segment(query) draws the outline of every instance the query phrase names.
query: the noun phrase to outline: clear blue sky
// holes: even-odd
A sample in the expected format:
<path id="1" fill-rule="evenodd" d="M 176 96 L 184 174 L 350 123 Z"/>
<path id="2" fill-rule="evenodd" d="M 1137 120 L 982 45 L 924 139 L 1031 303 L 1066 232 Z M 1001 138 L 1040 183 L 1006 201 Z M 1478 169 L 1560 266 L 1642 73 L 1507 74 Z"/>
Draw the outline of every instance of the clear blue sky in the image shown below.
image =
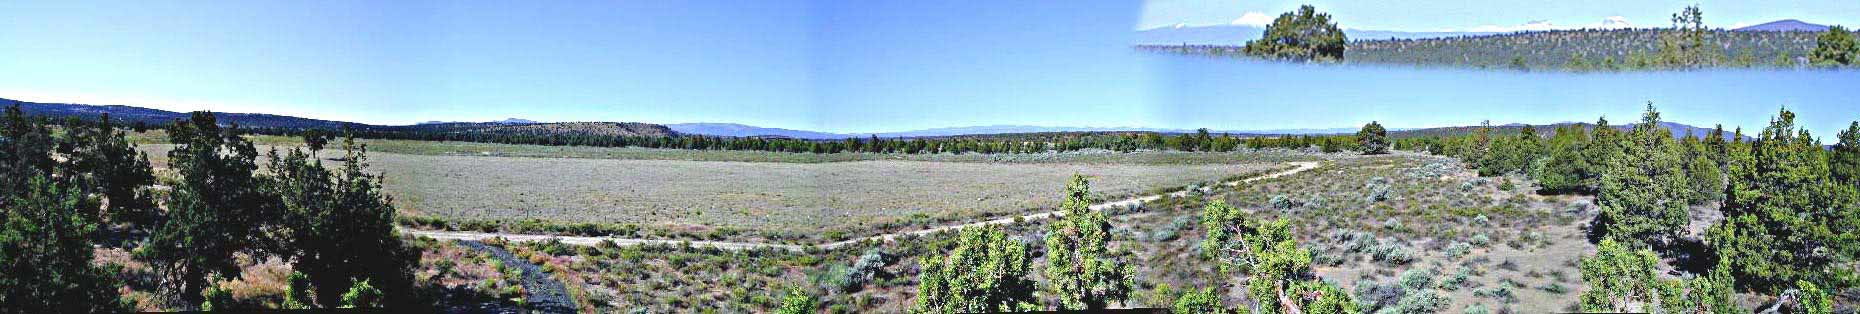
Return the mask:
<path id="1" fill-rule="evenodd" d="M 838 132 L 881 132 L 940 127 L 1006 124 L 1241 129 L 1347 127 L 1373 119 L 1395 127 L 1458 125 L 1489 119 L 1501 122 L 1589 121 L 1601 113 L 1627 121 L 1645 100 L 1660 102 L 1680 122 L 1760 125 L 1777 106 L 1786 105 L 1822 119 L 1811 124 L 1819 135 L 1860 116 L 1859 72 L 1721 72 L 1701 74 L 1556 75 L 1401 69 L 1307 67 L 1147 55 L 1128 48 L 1133 31 L 1159 16 L 1179 20 L 1177 12 L 1279 12 L 1294 3 L 1221 1 L 1198 10 L 1167 9 L 1178 1 L 693 1 L 430 2 L 286 1 L 195 2 L 0 1 L 0 97 L 38 101 L 134 105 L 184 111 L 259 112 L 383 124 L 403 124 L 429 120 L 476 121 L 515 117 L 547 121 L 725 122 Z M 1360 28 L 1403 30 L 1460 29 L 1548 20 L 1557 25 L 1578 25 L 1617 15 L 1637 24 L 1656 22 L 1685 3 L 1571 1 L 1515 4 L 1451 1 L 1407 4 L 1399 8 L 1365 0 L 1359 3 L 1317 3 Z M 1832 14 L 1860 14 L 1852 2 L 1798 3 L 1784 1 L 1759 5 L 1701 2 L 1713 25 L 1789 17 L 1824 23 L 1857 20 Z"/>
<path id="2" fill-rule="evenodd" d="M 1825 0 L 1819 1 L 1784 0 L 1766 1 L 1659 0 L 1653 1 L 1585 0 L 1531 1 L 1371 1 L 1299 0 L 1290 1 L 1196 0 L 1145 0 L 1143 16 L 1135 27 L 1139 29 L 1169 26 L 1177 24 L 1196 25 L 1232 24 L 1237 20 L 1256 24 L 1263 18 L 1269 19 L 1304 4 L 1310 4 L 1325 12 L 1331 13 L 1341 27 L 1372 30 L 1417 31 L 1469 31 L 1487 28 L 1494 30 L 1521 30 L 1524 25 L 1552 28 L 1578 28 L 1599 26 L 1606 18 L 1617 17 L 1636 27 L 1670 27 L 1670 16 L 1688 5 L 1699 5 L 1708 25 L 1713 27 L 1732 28 L 1784 19 L 1797 19 L 1813 23 L 1852 26 L 1860 23 L 1860 1 Z M 1243 20 L 1251 12 L 1254 17 Z"/>

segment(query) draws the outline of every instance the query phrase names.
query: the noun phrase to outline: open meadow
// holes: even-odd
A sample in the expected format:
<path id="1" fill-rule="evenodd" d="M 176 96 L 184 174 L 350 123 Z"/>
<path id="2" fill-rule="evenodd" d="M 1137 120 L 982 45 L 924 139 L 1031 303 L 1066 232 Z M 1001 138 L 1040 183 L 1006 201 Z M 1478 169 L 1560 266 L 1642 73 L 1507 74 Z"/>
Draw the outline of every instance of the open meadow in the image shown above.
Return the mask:
<path id="1" fill-rule="evenodd" d="M 1397 301 L 1412 294 L 1436 294 L 1440 313 L 1474 309 L 1528 313 L 1569 311 L 1583 286 L 1574 259 L 1595 250 L 1580 234 L 1583 226 L 1595 213 L 1585 198 L 1534 195 L 1524 178 L 1479 178 L 1452 159 L 1404 154 L 1384 157 L 1338 159 L 1321 168 L 1279 178 L 1151 202 L 1142 209 L 1112 215 L 1114 247 L 1127 251 L 1141 278 L 1127 307 L 1169 307 L 1184 290 L 1213 287 L 1231 300 L 1244 299 L 1243 275 L 1220 275 L 1216 261 L 1203 258 L 1198 248 L 1206 233 L 1197 220 L 1210 200 L 1223 200 L 1253 214 L 1254 219 L 1287 218 L 1297 239 L 1313 249 L 1315 273 L 1325 281 L 1336 282 L 1369 309 L 1398 307 Z M 780 287 L 800 285 L 820 290 L 832 313 L 900 312 L 909 307 L 920 268 L 919 259 L 952 247 L 954 234 L 938 234 L 880 244 L 864 244 L 806 254 L 774 250 L 730 251 L 669 246 L 591 247 L 578 249 L 548 242 L 504 244 L 520 255 L 556 270 L 556 277 L 574 285 L 581 306 L 602 311 L 650 310 L 675 312 L 711 308 L 733 311 L 766 311 L 778 305 Z M 1030 221 L 1005 227 L 1014 238 L 1037 243 L 1049 221 Z M 1093 180 L 1094 193 L 1110 183 Z"/>
<path id="2" fill-rule="evenodd" d="M 1129 197 L 1260 174 L 1289 167 L 1280 161 L 1317 159 L 1316 155 L 1279 150 L 1221 153 L 1146 151 L 1125 153 L 1106 151 L 1032 154 L 821 154 L 622 148 L 566 147 L 472 143 L 377 140 L 361 142 L 370 148 L 369 169 L 385 174 L 384 187 L 404 216 L 435 228 L 495 231 L 590 233 L 629 236 L 814 242 L 874 234 L 882 231 L 1055 208 L 1063 181 L 1074 173 L 1091 177 L 1102 199 Z M 159 169 L 165 165 L 167 144 L 143 144 L 141 148 Z M 254 143 L 287 149 L 291 137 L 253 136 Z M 573 230 L 576 225 L 601 225 L 595 233 Z"/>

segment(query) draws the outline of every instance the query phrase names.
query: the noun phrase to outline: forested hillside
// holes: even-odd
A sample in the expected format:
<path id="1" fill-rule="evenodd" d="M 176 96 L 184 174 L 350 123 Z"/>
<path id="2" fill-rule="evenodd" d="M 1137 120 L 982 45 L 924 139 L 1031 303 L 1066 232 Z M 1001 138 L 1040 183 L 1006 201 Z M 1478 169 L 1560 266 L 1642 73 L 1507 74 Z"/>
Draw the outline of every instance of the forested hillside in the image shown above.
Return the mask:
<path id="1" fill-rule="evenodd" d="M 1484 36 L 1469 36 L 1427 39 L 1395 39 L 1353 40 L 1346 45 L 1343 61 L 1351 63 L 1460 67 L 1523 70 L 1613 71 L 1666 68 L 1660 59 L 1661 36 L 1677 33 L 1669 29 L 1623 29 L 1619 30 L 1567 30 L 1522 32 Z M 1808 65 L 1810 52 L 1815 49 L 1817 32 L 1760 32 L 1715 30 L 1705 33 L 1709 66 L 1724 67 L 1795 67 Z M 1214 45 L 1144 45 L 1137 49 L 1148 51 L 1202 55 L 1243 57 L 1243 47 Z"/>
<path id="2" fill-rule="evenodd" d="M 1624 29 L 1620 30 L 1570 30 L 1523 32 L 1496 35 L 1429 39 L 1363 40 L 1351 42 L 1346 51 L 1346 60 L 1359 63 L 1396 64 L 1490 68 L 1561 69 L 1584 71 L 1643 69 L 1657 67 L 1662 36 L 1670 36 L 1679 32 L 1669 29 Z M 1817 32 L 1769 32 L 1714 30 L 1705 33 L 1706 54 L 1712 56 L 1713 64 L 1728 67 L 1791 67 L 1806 64 L 1809 52 L 1815 47 Z"/>

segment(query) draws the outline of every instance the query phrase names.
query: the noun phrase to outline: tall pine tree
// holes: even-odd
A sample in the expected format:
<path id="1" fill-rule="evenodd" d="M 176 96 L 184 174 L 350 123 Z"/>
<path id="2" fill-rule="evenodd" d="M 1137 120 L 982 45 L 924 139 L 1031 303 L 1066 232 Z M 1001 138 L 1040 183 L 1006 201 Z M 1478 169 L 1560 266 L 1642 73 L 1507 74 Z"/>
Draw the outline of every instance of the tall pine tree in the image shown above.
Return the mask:
<path id="1" fill-rule="evenodd" d="M 1684 155 L 1667 130 L 1660 126 L 1660 113 L 1649 103 L 1642 119 L 1622 141 L 1622 152 L 1607 160 L 1609 166 L 1602 179 L 1597 201 L 1602 213 L 1595 219 L 1604 237 L 1614 239 L 1624 244 L 1640 247 L 1646 245 L 1663 246 L 1681 235 L 1689 220 L 1687 204 L 1692 195 L 1685 172 Z"/>

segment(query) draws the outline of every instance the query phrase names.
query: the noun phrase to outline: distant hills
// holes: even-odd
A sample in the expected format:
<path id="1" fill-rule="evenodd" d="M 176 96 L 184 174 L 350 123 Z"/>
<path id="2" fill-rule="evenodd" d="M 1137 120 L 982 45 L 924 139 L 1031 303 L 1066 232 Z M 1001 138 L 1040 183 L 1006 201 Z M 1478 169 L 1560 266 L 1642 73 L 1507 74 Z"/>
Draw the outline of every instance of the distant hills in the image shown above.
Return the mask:
<path id="1" fill-rule="evenodd" d="M 682 134 L 697 134 L 715 136 L 741 137 L 760 136 L 779 137 L 805 139 L 844 139 L 851 135 L 811 131 L 760 127 L 731 123 L 680 123 L 678 124 L 667 124 L 666 126 Z"/>
<path id="2" fill-rule="evenodd" d="M 540 122 L 532 120 L 517 118 L 508 118 L 506 119 L 486 122 L 486 123 L 501 124 L 529 124 L 540 123 Z M 466 123 L 463 122 L 433 121 L 419 122 L 415 125 L 439 124 L 456 123 Z"/>
<path id="3" fill-rule="evenodd" d="M 8 106 L 19 102 L 23 111 L 30 115 L 60 118 L 67 117 L 76 117 L 82 119 L 94 119 L 102 113 L 109 113 L 114 120 L 126 123 L 134 123 L 139 122 L 153 125 L 166 124 L 178 119 L 188 119 L 190 114 L 185 113 L 140 107 L 117 105 L 93 105 L 58 103 L 45 103 L 27 102 L 0 98 L 0 106 Z M 313 128 L 338 129 L 345 125 L 353 127 L 362 127 L 368 125 L 357 123 L 305 118 L 268 114 L 246 113 L 216 113 L 218 120 L 224 123 L 263 127 L 292 128 Z"/>
<path id="4" fill-rule="evenodd" d="M 373 125 L 361 123 L 325 120 L 268 114 L 242 113 L 216 113 L 217 120 L 223 124 L 236 124 L 244 127 L 298 129 L 340 129 L 345 126 L 356 130 L 387 131 L 465 132 L 489 134 L 633 136 L 674 136 L 678 133 L 662 125 L 632 122 L 587 122 L 541 123 L 529 120 L 513 118 L 489 122 L 429 122 L 412 125 Z M 0 106 L 8 106 L 19 102 L 23 111 L 29 115 L 57 118 L 75 117 L 81 119 L 94 119 L 107 112 L 114 120 L 124 123 L 142 123 L 152 125 L 164 125 L 176 120 L 187 119 L 191 114 L 133 106 L 27 102 L 0 98 Z"/>
<path id="5" fill-rule="evenodd" d="M 1828 30 L 1830 26 L 1809 23 L 1793 19 L 1786 19 L 1777 21 L 1743 27 L 1734 29 L 1734 31 L 1765 31 L 1788 32 L 1822 32 Z"/>
<path id="6" fill-rule="evenodd" d="M 486 122 L 427 122 L 411 125 L 377 125 L 266 114 L 244 113 L 217 113 L 220 122 L 248 127 L 297 129 L 306 128 L 338 129 L 345 126 L 358 130 L 488 134 L 618 136 L 676 136 L 685 134 L 733 137 L 773 137 L 818 140 L 834 140 L 875 136 L 890 138 L 942 137 L 1011 134 L 1086 132 L 1150 132 L 1172 134 L 1195 133 L 1194 129 L 1126 127 L 1060 127 L 1017 125 L 1001 125 L 935 128 L 896 132 L 866 133 L 838 133 L 761 127 L 732 123 L 700 123 L 658 124 L 634 122 L 561 122 L 547 123 L 515 118 Z M 187 113 L 131 106 L 20 102 L 26 114 L 58 118 L 71 117 L 94 119 L 100 114 L 109 113 L 114 120 L 158 125 L 189 117 Z M 1355 127 L 1335 128 L 1241 130 L 1210 130 L 1211 133 L 1250 136 L 1351 134 L 1359 130 Z M 1432 128 L 1389 128 L 1391 137 L 1444 136 L 1471 134 L 1478 126 L 1459 126 Z M 1703 138 L 1712 129 L 1664 121 L 1663 126 L 1673 131 L 1675 138 L 1690 133 Z M 1493 127 L 1501 134 L 1515 134 L 1524 124 L 1507 124 Z M 1548 135 L 1557 127 L 1577 123 L 1559 123 L 1547 125 L 1537 125 L 1539 132 Z M 0 107 L 17 101 L 0 98 Z M 1630 124 L 1617 126 L 1623 129 L 1632 128 Z"/>

